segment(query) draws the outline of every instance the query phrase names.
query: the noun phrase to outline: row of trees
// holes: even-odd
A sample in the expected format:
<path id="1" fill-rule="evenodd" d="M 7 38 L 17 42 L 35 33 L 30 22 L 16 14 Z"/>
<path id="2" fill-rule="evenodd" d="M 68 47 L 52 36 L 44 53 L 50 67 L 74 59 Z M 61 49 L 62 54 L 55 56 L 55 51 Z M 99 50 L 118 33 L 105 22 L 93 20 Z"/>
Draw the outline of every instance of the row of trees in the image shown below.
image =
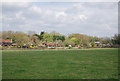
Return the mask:
<path id="1" fill-rule="evenodd" d="M 8 39 L 11 40 L 12 38 L 13 43 L 16 43 L 18 47 L 19 46 L 26 46 L 24 45 L 28 46 L 32 44 L 37 46 L 38 45 L 44 43 L 50 43 L 63 44 L 61 45 L 66 46 L 70 45 L 74 46 L 78 45 L 82 47 L 96 47 L 95 41 L 96 42 L 100 42 L 101 44 L 105 44 L 105 45 L 109 44 L 110 46 L 119 45 L 120 43 L 120 35 L 116 34 L 113 37 L 109 38 L 105 37 L 107 38 L 102 38 L 90 36 L 85 35 L 76 33 L 70 34 L 67 36 L 66 36 L 54 31 L 50 33 L 45 32 L 43 31 L 39 34 L 34 33 L 36 32 L 30 31 L 26 33 L 21 32 L 17 31 L 16 32 L 12 31 L 2 31 L 4 32 L 0 32 L 1 36 L 1 39 L 6 39 L 4 40 Z"/>

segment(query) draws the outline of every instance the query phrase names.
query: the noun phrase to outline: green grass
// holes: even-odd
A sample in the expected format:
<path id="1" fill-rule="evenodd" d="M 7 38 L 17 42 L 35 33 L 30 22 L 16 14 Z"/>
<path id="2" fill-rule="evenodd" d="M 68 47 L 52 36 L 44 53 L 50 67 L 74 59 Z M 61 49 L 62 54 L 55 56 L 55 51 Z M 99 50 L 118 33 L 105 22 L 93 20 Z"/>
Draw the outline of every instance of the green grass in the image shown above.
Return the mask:
<path id="1" fill-rule="evenodd" d="M 117 49 L 89 49 L 87 50 L 62 50 L 58 51 L 48 50 L 41 51 L 43 50 L 25 50 L 27 51 L 15 50 L 3 51 L 3 61 L 2 59 L 3 67 L 3 72 L 2 78 L 5 79 L 118 79 L 118 53 Z"/>

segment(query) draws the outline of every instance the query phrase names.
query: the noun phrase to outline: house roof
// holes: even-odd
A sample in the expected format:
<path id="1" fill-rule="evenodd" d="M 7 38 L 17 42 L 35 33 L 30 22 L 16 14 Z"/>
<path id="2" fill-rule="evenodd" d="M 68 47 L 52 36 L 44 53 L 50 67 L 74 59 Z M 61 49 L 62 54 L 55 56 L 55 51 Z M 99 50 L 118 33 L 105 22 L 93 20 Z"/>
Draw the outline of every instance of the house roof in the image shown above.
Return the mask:
<path id="1" fill-rule="evenodd" d="M 58 46 L 62 46 L 62 44 L 58 44 Z"/>
<path id="2" fill-rule="evenodd" d="M 99 42 L 93 42 L 96 43 L 101 43 Z"/>
<path id="3" fill-rule="evenodd" d="M 11 43 L 11 40 L 0 40 L 0 42 Z"/>
<path id="4" fill-rule="evenodd" d="M 48 43 L 45 45 L 49 45 L 54 46 L 56 44 L 52 43 Z"/>
<path id="5" fill-rule="evenodd" d="M 18 44 L 14 43 L 11 45 L 15 46 Z"/>

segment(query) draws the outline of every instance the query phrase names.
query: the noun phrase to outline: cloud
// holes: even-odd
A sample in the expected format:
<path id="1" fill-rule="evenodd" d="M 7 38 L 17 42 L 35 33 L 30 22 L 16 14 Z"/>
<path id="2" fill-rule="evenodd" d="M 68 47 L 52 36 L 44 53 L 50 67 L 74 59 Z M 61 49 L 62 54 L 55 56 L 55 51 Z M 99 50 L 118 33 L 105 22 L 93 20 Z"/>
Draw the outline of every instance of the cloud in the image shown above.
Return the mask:
<path id="1" fill-rule="evenodd" d="M 39 8 L 41 7 L 33 6 L 29 8 L 30 11 L 36 13 L 42 13 L 42 10 Z"/>
<path id="2" fill-rule="evenodd" d="M 26 7 L 30 4 L 27 2 L 4 2 L 1 4 L 5 7 L 13 7 L 11 8 L 20 7 Z"/>
<path id="3" fill-rule="evenodd" d="M 21 31 L 25 32 L 30 30 L 34 31 L 39 32 L 42 30 L 44 30 L 48 32 L 55 31 L 59 32 L 63 34 L 78 33 L 80 33 L 89 35 L 94 36 L 111 36 L 117 33 L 118 28 L 117 23 L 118 12 L 117 11 L 117 3 L 97 3 L 93 2 L 83 3 L 44 3 L 27 3 L 22 3 L 8 2 L 10 3 L 5 3 L 1 6 L 3 6 L 2 18 L 3 22 L 3 31 L 8 30 Z"/>
<path id="4" fill-rule="evenodd" d="M 63 17 L 61 16 L 65 17 L 66 16 L 65 12 L 56 12 L 56 17 L 58 18 L 59 17 Z"/>
<path id="5" fill-rule="evenodd" d="M 88 18 L 84 15 L 79 15 L 79 18 L 83 21 L 87 19 Z"/>

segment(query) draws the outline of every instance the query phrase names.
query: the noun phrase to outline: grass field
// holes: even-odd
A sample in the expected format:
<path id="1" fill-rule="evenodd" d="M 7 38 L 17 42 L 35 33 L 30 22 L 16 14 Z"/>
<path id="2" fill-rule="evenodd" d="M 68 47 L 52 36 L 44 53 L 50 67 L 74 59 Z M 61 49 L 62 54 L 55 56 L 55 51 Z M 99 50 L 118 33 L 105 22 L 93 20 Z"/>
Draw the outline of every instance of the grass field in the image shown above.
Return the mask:
<path id="1" fill-rule="evenodd" d="M 43 50 L 28 50 L 24 51 L 18 50 L 12 50 L 6 51 L 8 50 L 3 50 L 2 60 L 3 64 L 3 73 L 2 78 L 5 79 L 117 79 L 118 77 L 118 53 L 117 49 L 90 49 L 86 50 L 61 50 L 57 51 L 55 50 L 53 51 L 47 50 L 41 51 Z"/>

